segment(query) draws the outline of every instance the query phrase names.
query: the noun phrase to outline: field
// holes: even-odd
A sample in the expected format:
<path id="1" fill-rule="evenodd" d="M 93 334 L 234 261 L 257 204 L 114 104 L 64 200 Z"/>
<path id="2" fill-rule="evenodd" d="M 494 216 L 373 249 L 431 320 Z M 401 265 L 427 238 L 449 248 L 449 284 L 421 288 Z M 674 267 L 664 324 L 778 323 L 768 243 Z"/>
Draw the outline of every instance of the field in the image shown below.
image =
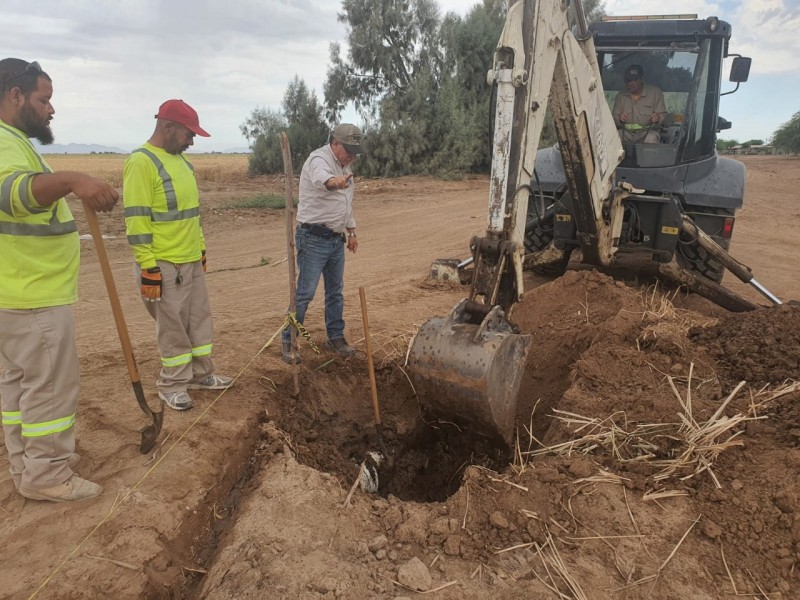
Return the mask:
<path id="1" fill-rule="evenodd" d="M 138 453 L 139 429 L 148 423 L 135 403 L 93 243 L 83 240 L 79 303 L 75 306 L 82 380 L 77 426 L 79 474 L 105 486 L 99 499 L 69 506 L 29 501 L 18 495 L 5 468 L 0 476 L 0 594 L 5 598 L 395 599 L 421 597 L 444 599 L 514 598 L 606 600 L 755 598 L 800 599 L 800 392 L 793 384 L 800 370 L 800 310 L 792 306 L 735 314 L 652 282 L 622 282 L 592 270 L 571 269 L 561 278 L 526 277 L 527 294 L 512 318 L 535 341 L 525 369 L 517 416 L 518 444 L 513 458 L 445 422 L 426 422 L 403 364 L 407 346 L 418 326 L 431 316 L 447 314 L 468 290 L 426 278 L 432 259 L 467 256 L 469 239 L 484 229 L 488 180 L 482 176 L 454 182 L 419 178 L 356 181 L 359 252 L 347 257 L 345 305 L 348 338 L 360 353 L 346 361 L 303 344 L 296 395 L 291 367 L 281 361 L 274 337 L 284 322 L 289 289 L 284 212 L 239 206 L 246 200 L 285 189 L 282 177 L 246 178 L 246 156 L 190 155 L 200 182 L 218 372 L 238 378 L 229 392 L 193 392 L 194 410 L 166 414 L 160 444 L 151 456 Z M 732 250 L 777 297 L 800 300 L 799 158 L 743 157 L 748 169 L 746 208 L 738 215 Z M 153 325 L 139 299 L 120 206 L 100 220 L 145 390 L 153 407 L 159 362 Z M 386 440 L 395 458 L 393 471 L 382 471 L 380 493 L 350 492 L 361 462 L 376 443 L 358 288 L 365 286 Z M 47 156 L 53 168 L 90 171 L 120 187 L 123 156 Z M 317 296 L 305 321 L 314 340 L 325 346 L 322 300 Z M 724 282 L 754 301 L 763 301 L 752 289 L 727 276 Z M 82 233 L 88 233 L 77 200 L 69 201 Z"/>

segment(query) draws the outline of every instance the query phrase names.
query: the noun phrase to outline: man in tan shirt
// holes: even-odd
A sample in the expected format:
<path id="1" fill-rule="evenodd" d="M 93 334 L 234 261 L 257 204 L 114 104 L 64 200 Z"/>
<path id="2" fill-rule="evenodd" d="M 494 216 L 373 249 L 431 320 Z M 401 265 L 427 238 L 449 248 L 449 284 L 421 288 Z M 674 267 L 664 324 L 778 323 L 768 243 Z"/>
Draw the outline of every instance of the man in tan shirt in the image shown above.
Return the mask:
<path id="1" fill-rule="evenodd" d="M 621 138 L 623 143 L 658 143 L 660 139 L 660 128 L 667 113 L 662 91 L 657 87 L 644 82 L 644 71 L 640 65 L 632 64 L 625 69 L 624 76 L 626 91 L 620 91 L 616 96 L 612 113 L 619 129 Z"/>

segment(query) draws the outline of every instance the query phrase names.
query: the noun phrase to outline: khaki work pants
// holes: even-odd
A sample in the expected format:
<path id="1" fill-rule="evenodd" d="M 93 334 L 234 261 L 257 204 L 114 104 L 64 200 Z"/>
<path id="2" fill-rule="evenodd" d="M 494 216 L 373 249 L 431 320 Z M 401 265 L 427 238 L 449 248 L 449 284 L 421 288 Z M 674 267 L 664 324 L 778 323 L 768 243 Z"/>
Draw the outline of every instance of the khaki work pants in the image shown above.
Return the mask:
<path id="1" fill-rule="evenodd" d="M 212 320 L 205 278 L 200 261 L 178 265 L 160 260 L 156 262 L 161 269 L 162 279 L 162 296 L 159 302 L 144 302 L 146 308 L 156 321 L 156 335 L 162 366 L 157 386 L 161 393 L 186 391 L 188 383 L 201 381 L 214 372 L 214 365 L 210 356 L 213 333 Z M 166 361 L 187 355 L 191 357 L 182 364 L 175 366 L 164 366 Z M 177 283 L 179 271 L 181 283 Z M 141 274 L 137 268 L 137 278 Z"/>
<path id="2" fill-rule="evenodd" d="M 80 380 L 72 306 L 64 306 L 24 310 L 0 309 L 0 363 L 5 369 L 0 378 L 0 403 L 3 415 L 3 431 L 10 462 L 10 472 L 17 488 L 38 489 L 59 485 L 71 477 L 72 472 L 66 463 L 75 449 L 75 432 L 73 424 L 79 393 Z"/>

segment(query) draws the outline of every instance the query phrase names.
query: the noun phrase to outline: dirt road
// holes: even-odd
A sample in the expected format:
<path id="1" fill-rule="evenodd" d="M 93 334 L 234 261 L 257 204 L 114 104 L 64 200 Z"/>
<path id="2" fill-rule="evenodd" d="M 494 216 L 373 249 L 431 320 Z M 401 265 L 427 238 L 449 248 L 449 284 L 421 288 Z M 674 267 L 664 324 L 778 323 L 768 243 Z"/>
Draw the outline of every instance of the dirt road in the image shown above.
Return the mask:
<path id="1" fill-rule="evenodd" d="M 102 483 L 106 491 L 98 500 L 70 506 L 28 501 L 16 494 L 5 467 L 0 478 L 1 589 L 5 598 L 391 598 L 414 595 L 402 586 L 439 588 L 436 598 L 559 597 L 553 588 L 576 598 L 689 598 L 718 598 L 723 591 L 768 592 L 771 599 L 800 597 L 800 461 L 797 393 L 772 401 L 763 414 L 782 414 L 785 429 L 755 421 L 740 424 L 747 446 L 727 448 L 715 473 L 721 488 L 705 473 L 668 487 L 681 494 L 645 502 L 643 494 L 659 489 L 645 468 L 622 467 L 604 452 L 529 457 L 511 464 L 477 446 L 464 448 L 451 430 L 423 428 L 413 393 L 400 364 L 410 335 L 429 316 L 447 313 L 465 290 L 425 281 L 433 257 L 465 257 L 469 239 L 485 227 L 486 179 L 457 182 L 409 179 L 359 181 L 356 199 L 360 250 L 347 262 L 345 315 L 350 343 L 364 350 L 357 287 L 366 286 L 389 443 L 404 456 L 381 497 L 355 492 L 350 508 L 340 509 L 366 449 L 374 444 L 364 353 L 347 362 L 303 348 L 300 397 L 292 399 L 290 369 L 266 343 L 282 325 L 288 297 L 283 212 L 229 208 L 231 197 L 257 192 L 264 182 L 202 186 L 217 369 L 238 379 L 225 394 L 197 391 L 193 411 L 166 414 L 162 445 L 154 457 L 138 454 L 139 428 L 146 423 L 133 397 L 92 242 L 83 242 L 77 322 L 82 384 L 77 427 L 80 475 Z M 677 298 L 675 304 L 688 310 L 658 315 L 637 290 L 593 273 L 571 273 L 555 283 L 531 279 L 534 289 L 515 317 L 536 337 L 540 351 L 526 374 L 520 409 L 535 410 L 530 433 L 549 446 L 575 435 L 566 424 L 551 425 L 553 407 L 603 419 L 621 411 L 641 422 L 680 412 L 665 374 L 674 375 L 683 394 L 694 363 L 696 418 L 709 417 L 731 391 L 725 369 L 729 349 L 712 337 L 692 341 L 685 323 L 710 326 L 724 313 L 701 300 Z M 747 205 L 737 220 L 732 253 L 753 269 L 758 280 L 781 298 L 799 298 L 800 208 L 800 159 L 756 156 L 748 159 Z M 145 389 L 152 403 L 159 364 L 152 321 L 139 302 L 120 210 L 101 220 Z M 798 316 L 789 309 L 763 322 L 731 322 L 743 341 L 780 325 L 790 331 Z M 781 372 L 748 367 L 760 386 L 797 367 L 799 341 L 779 338 L 771 343 L 792 359 Z M 305 322 L 316 342 L 325 342 L 320 299 L 314 302 Z M 554 553 L 563 557 L 565 576 L 546 576 L 537 560 Z M 726 277 L 726 282 L 759 302 L 756 293 Z M 722 508 L 742 513 L 730 521 Z M 748 405 L 730 402 L 746 413 Z"/>

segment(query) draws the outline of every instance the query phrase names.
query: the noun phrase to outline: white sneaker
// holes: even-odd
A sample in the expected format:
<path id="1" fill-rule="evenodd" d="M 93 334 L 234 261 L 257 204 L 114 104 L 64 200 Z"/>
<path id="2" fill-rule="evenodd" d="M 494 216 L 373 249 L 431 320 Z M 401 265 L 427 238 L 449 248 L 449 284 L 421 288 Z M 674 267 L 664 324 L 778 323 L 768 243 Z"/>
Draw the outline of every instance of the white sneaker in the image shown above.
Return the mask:
<path id="1" fill-rule="evenodd" d="M 191 409 L 193 405 L 191 398 L 186 391 L 177 391 L 175 392 L 159 392 L 159 398 L 171 408 L 180 411 Z"/>
<path id="2" fill-rule="evenodd" d="M 62 484 L 46 488 L 35 489 L 29 489 L 21 487 L 19 491 L 24 497 L 35 500 L 42 500 L 56 502 L 62 502 L 86 500 L 98 496 L 102 493 L 102 487 L 95 483 L 74 475 Z"/>
<path id="3" fill-rule="evenodd" d="M 201 389 L 220 390 L 229 388 L 233 383 L 233 378 L 212 374 L 203 379 L 202 381 L 188 384 L 188 389 Z"/>

